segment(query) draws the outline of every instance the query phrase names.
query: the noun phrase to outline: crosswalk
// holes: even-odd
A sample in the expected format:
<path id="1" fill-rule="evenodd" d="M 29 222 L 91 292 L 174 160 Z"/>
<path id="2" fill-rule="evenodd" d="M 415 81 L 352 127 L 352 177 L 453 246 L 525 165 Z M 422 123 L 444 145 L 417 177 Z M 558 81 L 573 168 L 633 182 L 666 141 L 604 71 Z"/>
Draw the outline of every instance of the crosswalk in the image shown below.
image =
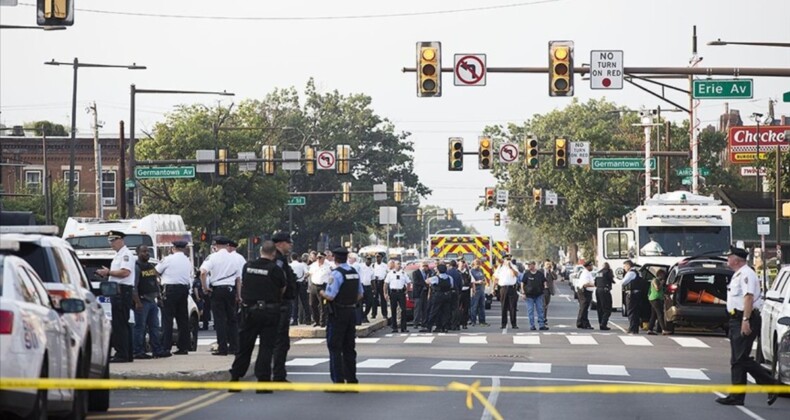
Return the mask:
<path id="1" fill-rule="evenodd" d="M 411 368 L 422 373 L 425 369 L 424 361 L 407 359 L 375 358 L 363 359 L 357 363 L 357 369 L 361 371 L 377 369 L 387 370 L 396 367 L 407 372 Z M 449 371 L 473 373 L 477 369 L 490 375 L 490 366 L 485 366 L 477 360 L 440 360 L 430 365 L 429 370 L 435 372 Z M 566 366 L 555 366 L 551 363 L 511 362 L 509 372 L 519 374 L 541 374 L 570 373 L 573 368 Z M 584 367 L 588 376 L 595 377 L 626 378 L 632 376 L 632 372 L 624 365 L 589 364 Z M 669 367 L 658 368 L 670 379 L 696 381 L 712 381 L 704 369 Z M 329 358 L 295 358 L 286 362 L 286 366 L 293 367 L 319 367 L 328 369 Z M 637 367 L 632 370 L 644 369 Z"/>

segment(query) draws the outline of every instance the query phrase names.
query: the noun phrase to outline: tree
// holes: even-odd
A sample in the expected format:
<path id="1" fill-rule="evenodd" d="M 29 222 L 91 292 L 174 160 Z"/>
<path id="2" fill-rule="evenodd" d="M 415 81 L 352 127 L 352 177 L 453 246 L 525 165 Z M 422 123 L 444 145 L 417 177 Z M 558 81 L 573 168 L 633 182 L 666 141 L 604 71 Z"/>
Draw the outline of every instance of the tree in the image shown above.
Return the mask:
<path id="1" fill-rule="evenodd" d="M 25 129 L 30 130 L 34 130 L 36 136 L 40 136 L 44 135 L 49 136 L 68 136 L 69 132 L 66 127 L 60 124 L 57 124 L 50 121 L 43 120 L 41 121 L 37 121 L 25 123 L 23 125 Z"/>
<path id="2" fill-rule="evenodd" d="M 4 210 L 13 211 L 29 211 L 34 213 L 37 224 L 46 224 L 46 203 L 45 198 L 40 189 L 36 189 L 28 187 L 23 183 L 18 183 L 14 190 L 22 194 L 32 194 L 27 196 L 7 197 L 2 200 L 2 206 Z M 52 220 L 54 224 L 58 226 L 62 232 L 68 218 L 68 185 L 62 180 L 52 182 L 51 187 Z M 85 201 L 79 195 L 75 197 L 75 213 L 79 213 L 85 206 Z"/>

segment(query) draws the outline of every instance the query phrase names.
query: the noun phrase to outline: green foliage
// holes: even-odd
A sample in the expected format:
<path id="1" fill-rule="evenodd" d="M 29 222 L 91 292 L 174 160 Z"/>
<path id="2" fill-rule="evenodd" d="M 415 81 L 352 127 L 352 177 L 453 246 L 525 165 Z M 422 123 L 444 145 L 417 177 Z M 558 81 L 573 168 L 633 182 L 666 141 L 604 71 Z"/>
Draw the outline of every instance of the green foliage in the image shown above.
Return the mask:
<path id="1" fill-rule="evenodd" d="M 32 211 L 38 224 L 46 224 L 46 204 L 45 197 L 40 190 L 29 188 L 23 183 L 18 183 L 14 190 L 21 194 L 33 194 L 28 196 L 7 197 L 3 198 L 2 206 L 4 210 L 11 211 Z M 68 186 L 63 180 L 52 182 L 51 189 L 52 217 L 53 223 L 59 227 L 61 232 L 65 226 L 68 215 Z M 75 213 L 78 213 L 85 208 L 85 201 L 83 196 L 75 195 Z"/>
<path id="2" fill-rule="evenodd" d="M 25 123 L 23 124 L 24 128 L 30 130 L 34 130 L 36 136 L 40 136 L 44 135 L 49 136 L 68 136 L 69 132 L 64 125 L 54 123 L 50 121 L 43 120 L 41 121 L 37 121 Z"/>

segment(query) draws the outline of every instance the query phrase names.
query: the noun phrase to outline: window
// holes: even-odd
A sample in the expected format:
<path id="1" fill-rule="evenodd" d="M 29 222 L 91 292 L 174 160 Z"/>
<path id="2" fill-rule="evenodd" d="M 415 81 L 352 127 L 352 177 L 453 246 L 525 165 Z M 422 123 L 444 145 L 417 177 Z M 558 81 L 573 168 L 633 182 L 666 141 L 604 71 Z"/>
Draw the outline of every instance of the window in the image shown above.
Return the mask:
<path id="1" fill-rule="evenodd" d="M 629 257 L 629 244 L 630 240 L 629 235 L 626 231 L 620 231 L 614 230 L 604 232 L 605 238 L 605 259 L 624 259 Z"/>
<path id="2" fill-rule="evenodd" d="M 80 171 L 76 170 L 74 172 L 74 177 L 73 181 L 75 189 L 79 189 L 80 173 Z M 64 181 L 68 181 L 70 177 L 69 175 L 71 171 L 65 170 L 63 172 L 63 179 Z"/>
<path id="3" fill-rule="evenodd" d="M 42 170 L 29 170 L 25 172 L 25 184 L 28 189 L 39 192 L 42 190 Z"/>
<path id="4" fill-rule="evenodd" d="M 639 228 L 639 256 L 693 256 L 705 254 L 722 254 L 729 248 L 731 236 L 729 227 L 675 226 L 644 226 Z"/>
<path id="5" fill-rule="evenodd" d="M 116 171 L 104 171 L 102 174 L 102 196 L 105 205 L 115 206 L 116 201 Z"/>

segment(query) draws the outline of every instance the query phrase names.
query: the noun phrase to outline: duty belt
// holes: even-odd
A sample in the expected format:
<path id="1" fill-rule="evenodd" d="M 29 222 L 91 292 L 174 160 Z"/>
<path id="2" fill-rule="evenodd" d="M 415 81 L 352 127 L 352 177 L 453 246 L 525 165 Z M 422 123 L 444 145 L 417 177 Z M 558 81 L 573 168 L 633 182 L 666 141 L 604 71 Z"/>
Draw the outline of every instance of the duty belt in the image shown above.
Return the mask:
<path id="1" fill-rule="evenodd" d="M 742 318 L 744 313 L 740 310 L 733 309 L 728 312 L 730 317 L 730 319 L 737 319 Z M 753 309 L 751 314 L 750 317 L 758 316 L 759 318 L 761 312 L 757 309 Z"/>
<path id="2" fill-rule="evenodd" d="M 335 303 L 335 306 L 339 308 L 343 308 L 350 309 L 356 308 L 356 306 L 355 304 L 347 305 Z"/>
<path id="3" fill-rule="evenodd" d="M 271 309 L 276 310 L 280 308 L 280 303 L 275 303 L 263 301 L 258 301 L 254 302 L 244 303 L 245 307 L 253 309 L 262 310 Z"/>

